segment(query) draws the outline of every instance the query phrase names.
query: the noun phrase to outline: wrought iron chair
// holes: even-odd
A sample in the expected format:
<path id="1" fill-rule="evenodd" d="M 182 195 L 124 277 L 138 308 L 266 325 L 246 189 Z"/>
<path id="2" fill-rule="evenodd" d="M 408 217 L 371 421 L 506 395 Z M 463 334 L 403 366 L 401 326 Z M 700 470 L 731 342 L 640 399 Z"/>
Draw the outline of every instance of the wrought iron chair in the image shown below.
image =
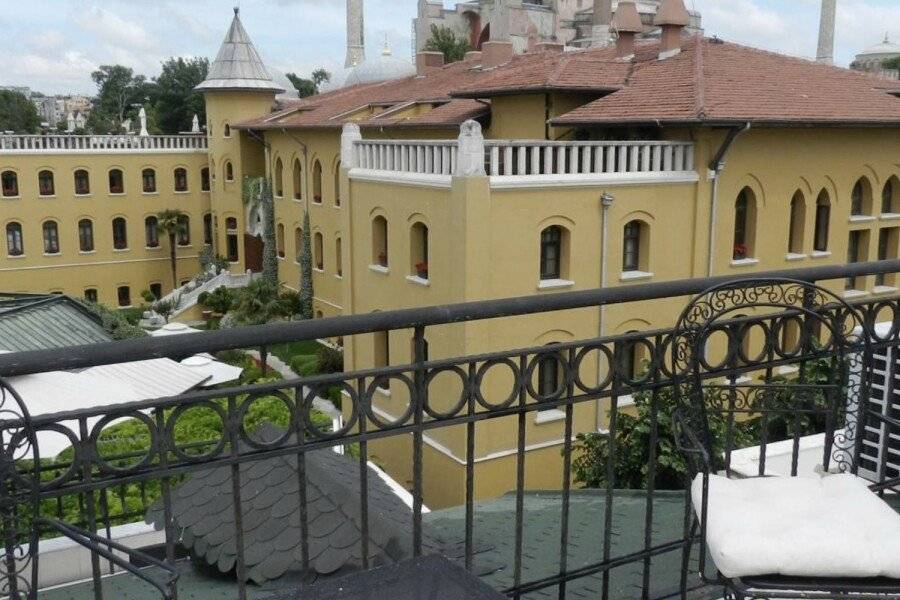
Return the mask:
<path id="1" fill-rule="evenodd" d="M 21 398 L 4 379 L 0 377 L 0 534 L 3 546 L 0 562 L 0 598 L 12 600 L 36 600 L 38 595 L 39 569 L 39 541 L 42 533 L 55 532 L 73 541 L 119 568 L 130 573 L 156 588 L 165 600 L 174 600 L 178 573 L 174 566 L 111 540 L 60 521 L 41 517 L 41 465 L 37 433 L 28 410 Z M 162 576 L 152 577 L 122 555 L 139 563 L 154 567 L 161 571 Z M 95 586 L 100 575 L 95 572 Z"/>
<path id="2" fill-rule="evenodd" d="M 793 426 L 792 442 L 790 476 L 797 477 L 800 446 L 799 419 L 818 419 L 825 427 L 820 469 L 826 473 L 857 473 L 866 424 L 888 418 L 869 409 L 872 331 L 870 318 L 825 289 L 799 280 L 749 280 L 717 286 L 695 297 L 683 311 L 673 335 L 671 348 L 676 407 L 673 421 L 674 433 L 691 475 L 694 516 L 687 537 L 693 541 L 699 528 L 699 572 L 705 582 L 725 588 L 725 597 L 737 600 L 805 598 L 820 599 L 900 599 L 900 579 L 877 577 L 830 577 L 825 573 L 802 577 L 780 574 L 724 575 L 718 565 L 714 574 L 707 573 L 710 551 L 709 508 L 724 509 L 723 492 L 732 484 L 718 478 L 710 485 L 717 472 L 732 480 L 736 475 L 731 462 L 736 427 L 754 417 L 760 421 L 761 441 L 757 477 L 766 477 L 767 429 L 775 417 Z M 772 365 L 800 364 L 798 383 L 773 382 Z M 822 380 L 804 382 L 809 361 L 828 359 L 831 367 Z M 709 346 L 713 339 L 727 340 L 724 358 L 712 365 Z M 753 479 L 759 490 L 802 481 L 779 478 Z M 759 355 L 749 357 L 745 342 L 753 329 L 762 340 Z M 761 362 L 767 366 L 763 384 L 742 383 L 740 376 L 760 370 Z M 847 507 L 848 523 L 835 524 L 837 533 L 853 527 L 854 506 Z M 798 339 L 790 346 L 783 335 L 792 324 L 798 332 Z M 899 483 L 882 479 L 869 488 L 880 492 Z M 758 538 L 735 540 L 745 548 L 766 540 Z M 767 506 L 766 510 L 777 513 L 782 506 Z M 791 572 L 790 564 L 778 571 Z M 889 426 L 897 428 L 900 423 L 890 421 Z M 723 504 L 716 505 L 717 493 Z M 846 480 L 858 487 L 857 480 Z"/>

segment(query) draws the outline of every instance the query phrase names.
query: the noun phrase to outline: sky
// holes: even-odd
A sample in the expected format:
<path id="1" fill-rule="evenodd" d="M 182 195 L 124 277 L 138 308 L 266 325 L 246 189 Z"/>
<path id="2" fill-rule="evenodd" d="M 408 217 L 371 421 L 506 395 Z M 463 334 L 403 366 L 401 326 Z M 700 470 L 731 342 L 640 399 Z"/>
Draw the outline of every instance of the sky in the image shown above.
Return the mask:
<path id="1" fill-rule="evenodd" d="M 307 74 L 319 66 L 331 70 L 342 68 L 345 50 L 345 0 L 31 0 L 0 0 L 0 30 L 6 34 L 0 39 L 0 85 L 22 85 L 46 93 L 92 93 L 96 90 L 89 73 L 101 64 L 123 64 L 151 78 L 159 73 L 161 61 L 173 56 L 206 56 L 213 59 L 231 20 L 234 2 L 240 4 L 243 23 L 268 66 L 274 71 Z M 815 56 L 820 0 L 685 0 L 688 7 L 701 11 L 705 33 L 731 41 L 805 57 Z M 858 51 L 882 41 L 888 27 L 893 41 L 900 41 L 900 0 L 839 0 L 835 62 L 846 67 Z M 416 11 L 416 0 L 366 0 L 365 10 L 367 53 L 378 53 L 387 39 L 398 57 L 411 57 L 411 21 Z"/>

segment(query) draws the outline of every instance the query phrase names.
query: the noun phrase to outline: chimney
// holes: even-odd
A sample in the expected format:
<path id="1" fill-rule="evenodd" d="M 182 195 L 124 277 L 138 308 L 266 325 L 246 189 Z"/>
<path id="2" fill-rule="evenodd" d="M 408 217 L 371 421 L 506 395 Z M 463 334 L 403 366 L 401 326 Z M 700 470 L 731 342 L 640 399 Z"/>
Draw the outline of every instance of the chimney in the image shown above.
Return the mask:
<path id="1" fill-rule="evenodd" d="M 477 62 L 482 60 L 482 51 L 467 51 L 464 57 L 464 62 Z"/>
<path id="2" fill-rule="evenodd" d="M 442 52 L 438 51 L 420 51 L 416 56 L 416 60 L 417 76 L 423 76 L 433 70 L 444 66 L 444 56 Z"/>
<path id="3" fill-rule="evenodd" d="M 836 0 L 822 0 L 819 36 L 816 61 L 827 64 L 833 64 L 836 15 Z"/>
<path id="4" fill-rule="evenodd" d="M 663 0 L 654 20 L 654 25 L 661 27 L 662 32 L 660 46 L 659 59 L 663 60 L 681 53 L 681 35 L 684 27 L 690 24 L 690 16 L 685 7 L 683 0 Z"/>
<path id="5" fill-rule="evenodd" d="M 618 33 L 618 37 L 616 45 L 617 57 L 622 58 L 629 58 L 634 55 L 635 41 L 636 36 L 643 31 L 643 26 L 635 4 L 632 0 L 619 2 L 615 15 L 612 20 L 612 26 Z"/>

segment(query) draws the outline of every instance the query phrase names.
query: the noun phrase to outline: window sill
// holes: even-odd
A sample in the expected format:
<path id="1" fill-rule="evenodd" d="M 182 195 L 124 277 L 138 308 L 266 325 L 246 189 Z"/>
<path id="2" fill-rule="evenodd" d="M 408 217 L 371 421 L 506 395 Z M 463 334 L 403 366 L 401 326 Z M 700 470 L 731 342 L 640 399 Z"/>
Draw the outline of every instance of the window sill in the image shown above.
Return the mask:
<path id="1" fill-rule="evenodd" d="M 158 246 L 145 246 L 145 250 L 152 251 L 157 251 L 162 249 L 161 246 L 157 245 Z M 125 251 L 123 250 L 118 250 L 121 251 Z"/>
<path id="2" fill-rule="evenodd" d="M 48 253 L 46 252 L 42 254 L 45 257 L 56 257 L 61 256 L 62 253 L 60 252 Z"/>
<path id="3" fill-rule="evenodd" d="M 38 198 L 41 199 L 46 199 L 48 200 L 57 198 L 57 195 L 53 194 L 49 195 L 39 195 Z"/>
<path id="4" fill-rule="evenodd" d="M 829 251 L 813 251 L 810 255 L 810 257 L 814 259 L 830 257 L 833 254 Z"/>
<path id="5" fill-rule="evenodd" d="M 96 254 L 96 250 L 93 250 L 89 251 L 79 251 L 79 255 L 92 255 Z"/>
<path id="6" fill-rule="evenodd" d="M 799 261 L 808 258 L 808 255 L 804 253 L 787 253 L 785 256 L 785 260 L 790 261 Z"/>
<path id="7" fill-rule="evenodd" d="M 883 285 L 878 286 L 874 286 L 872 289 L 872 293 L 877 295 L 880 294 L 889 294 L 894 293 L 898 291 L 898 287 Z"/>
<path id="8" fill-rule="evenodd" d="M 620 277 L 620 281 L 629 281 L 642 280 L 651 278 L 655 275 L 651 272 L 637 271 L 624 271 Z"/>
<path id="9" fill-rule="evenodd" d="M 534 419 L 534 424 L 539 425 L 547 424 L 566 420 L 566 413 L 563 411 L 558 409 L 551 409 L 537 412 Z"/>
<path id="10" fill-rule="evenodd" d="M 24 259 L 27 258 L 25 254 L 18 254 L 16 255 L 7 255 L 7 259 L 14 260 Z"/>
<path id="11" fill-rule="evenodd" d="M 883 213 L 879 216 L 881 220 L 896 220 L 900 219 L 900 213 Z"/>
<path id="12" fill-rule="evenodd" d="M 547 290 L 569 288 L 575 285 L 574 281 L 562 279 L 548 279 L 539 281 L 538 290 Z"/>
<path id="13" fill-rule="evenodd" d="M 276 256 L 277 260 L 281 261 L 285 261 L 285 257 L 283 256 Z"/>
<path id="14" fill-rule="evenodd" d="M 334 278 L 339 280 L 343 280 L 343 278 L 342 274 L 336 274 L 335 273 Z"/>
<path id="15" fill-rule="evenodd" d="M 406 277 L 406 280 L 411 283 L 425 287 L 429 287 L 430 283 L 428 279 L 426 279 L 416 276 L 411 275 Z"/>
<path id="16" fill-rule="evenodd" d="M 19 195 L 15 196 L 2 196 L 2 199 L 5 200 L 20 200 L 22 197 Z"/>
<path id="17" fill-rule="evenodd" d="M 324 274 L 324 269 L 322 268 L 317 267 L 313 267 L 313 271 L 320 274 Z"/>
<path id="18" fill-rule="evenodd" d="M 851 215 L 849 218 L 849 223 L 866 223 L 875 221 L 877 217 L 870 215 Z"/>
<path id="19" fill-rule="evenodd" d="M 369 269 L 374 272 L 386 275 L 390 272 L 387 266 L 378 265 L 374 264 L 370 264 Z"/>
<path id="20" fill-rule="evenodd" d="M 337 210 L 341 210 L 342 206 L 343 205 L 337 204 L 335 205 L 334 205 L 331 207 Z"/>
<path id="21" fill-rule="evenodd" d="M 114 247 L 113 252 L 116 253 L 121 253 L 130 252 L 130 248 L 115 249 Z"/>
<path id="22" fill-rule="evenodd" d="M 78 193 L 74 194 L 75 199 L 76 198 L 90 198 L 94 195 L 90 193 L 83 194 L 79 194 Z"/>
<path id="23" fill-rule="evenodd" d="M 730 262 L 732 267 L 741 267 L 757 265 L 759 263 L 759 259 L 755 258 L 745 258 L 743 259 L 734 259 Z"/>
<path id="24" fill-rule="evenodd" d="M 191 193 L 190 190 L 184 190 L 180 191 L 176 190 L 173 193 L 176 195 L 186 195 Z"/>
<path id="25" fill-rule="evenodd" d="M 108 195 L 110 196 L 117 197 L 121 197 L 126 196 L 126 193 L 124 192 L 109 192 Z"/>
<path id="26" fill-rule="evenodd" d="M 869 293 L 863 290 L 858 290 L 853 289 L 849 290 L 845 290 L 842 295 L 844 299 L 850 299 L 862 297 L 867 296 Z"/>
<path id="27" fill-rule="evenodd" d="M 274 195 L 274 199 L 277 200 L 282 200 L 284 199 L 284 195 L 283 194 L 281 195 Z"/>
<path id="28" fill-rule="evenodd" d="M 177 248 L 182 249 L 188 249 L 193 248 L 193 244 L 179 244 L 178 243 Z"/>
<path id="29" fill-rule="evenodd" d="M 201 189 L 201 193 L 210 193 L 210 190 L 208 189 Z"/>

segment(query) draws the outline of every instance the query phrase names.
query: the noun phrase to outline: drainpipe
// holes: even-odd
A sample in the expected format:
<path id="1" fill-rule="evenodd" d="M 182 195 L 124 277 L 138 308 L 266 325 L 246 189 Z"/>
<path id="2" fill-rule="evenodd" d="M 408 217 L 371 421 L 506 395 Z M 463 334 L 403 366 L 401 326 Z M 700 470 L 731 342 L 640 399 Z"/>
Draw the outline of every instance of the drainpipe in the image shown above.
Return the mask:
<path id="1" fill-rule="evenodd" d="M 715 232 L 716 226 L 718 191 L 718 185 L 720 176 L 725 166 L 725 157 L 738 136 L 751 128 L 751 123 L 747 122 L 743 127 L 735 128 L 730 129 L 724 141 L 709 166 L 709 176 L 713 179 L 713 183 L 711 193 L 711 203 L 709 227 L 708 268 L 707 277 L 712 277 L 714 270 L 714 255 L 716 240 Z"/>
<path id="2" fill-rule="evenodd" d="M 602 232 L 600 266 L 600 285 L 601 289 L 607 287 L 607 268 L 609 211 L 614 202 L 614 197 L 609 193 L 604 191 L 600 197 L 602 209 L 601 224 Z M 605 304 L 599 305 L 598 326 L 598 334 L 601 339 L 604 335 L 605 320 L 604 322 Z M 601 400 L 597 399 L 597 413 L 596 428 L 598 432 L 601 428 L 603 413 Z M 603 374 L 601 370 L 602 362 L 598 357 L 598 385 L 603 378 Z"/>

